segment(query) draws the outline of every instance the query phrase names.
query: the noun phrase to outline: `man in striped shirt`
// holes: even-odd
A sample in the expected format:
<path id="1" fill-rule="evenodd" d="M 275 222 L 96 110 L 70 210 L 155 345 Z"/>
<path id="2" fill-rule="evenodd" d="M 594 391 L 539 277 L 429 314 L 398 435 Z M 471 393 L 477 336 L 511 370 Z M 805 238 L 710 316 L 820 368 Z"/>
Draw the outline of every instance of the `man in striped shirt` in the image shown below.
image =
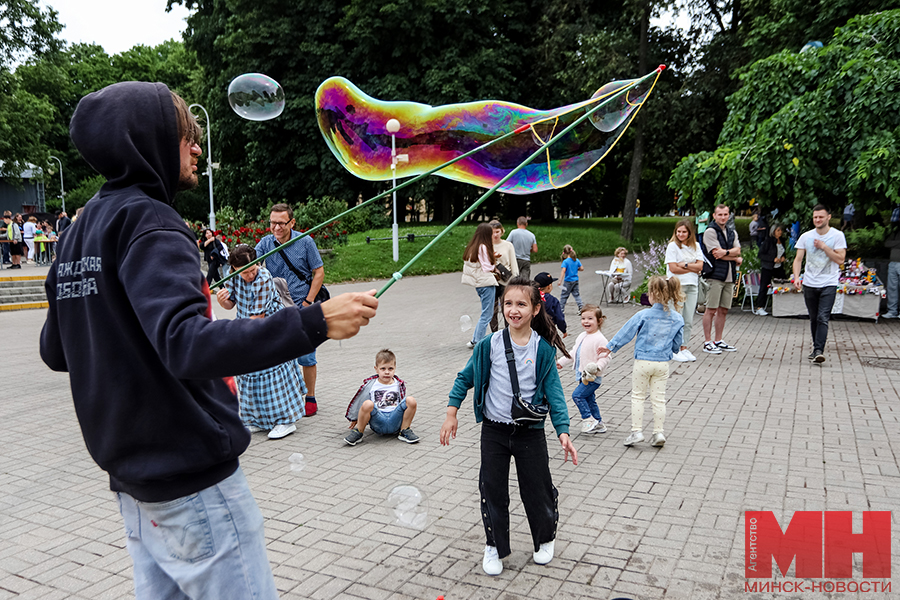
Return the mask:
<path id="1" fill-rule="evenodd" d="M 266 259 L 265 266 L 274 277 L 281 277 L 286 280 L 292 298 L 296 305 L 303 307 L 310 306 L 314 301 L 324 281 L 324 269 L 323 262 L 313 238 L 307 236 Z M 265 236 L 256 246 L 256 254 L 260 256 L 302 234 L 293 230 L 295 222 L 292 208 L 287 204 L 281 203 L 273 206 L 270 212 L 270 227 L 272 234 Z M 318 410 L 315 394 L 317 372 L 316 352 L 301 356 L 298 360 L 303 370 L 303 374 L 307 389 L 305 412 L 306 416 L 314 416 Z"/>

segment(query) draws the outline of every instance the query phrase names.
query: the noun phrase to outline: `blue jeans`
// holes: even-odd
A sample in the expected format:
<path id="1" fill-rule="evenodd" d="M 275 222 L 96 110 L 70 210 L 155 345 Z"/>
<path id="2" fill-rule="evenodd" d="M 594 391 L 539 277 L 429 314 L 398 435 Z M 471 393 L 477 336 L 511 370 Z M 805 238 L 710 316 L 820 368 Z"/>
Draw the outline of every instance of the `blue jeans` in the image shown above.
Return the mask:
<path id="1" fill-rule="evenodd" d="M 574 298 L 579 310 L 583 307 L 583 302 L 580 296 L 579 289 L 579 281 L 565 281 L 560 288 L 561 292 L 560 303 L 562 308 L 564 309 L 570 295 Z"/>
<path id="2" fill-rule="evenodd" d="M 496 286 L 487 286 L 475 288 L 481 301 L 481 314 L 475 329 L 472 342 L 477 343 L 483 338 L 490 322 L 493 310 Z"/>
<path id="3" fill-rule="evenodd" d="M 239 467 L 234 474 L 217 484 L 192 495 L 165 502 L 141 502 L 122 492 L 117 493 L 120 511 L 125 523 L 127 549 L 133 561 L 136 600 L 178 600 L 214 598 L 218 600 L 243 600 L 247 599 L 278 600 L 278 593 L 267 557 L 262 515 L 252 495 L 242 471 Z"/>
<path id="4" fill-rule="evenodd" d="M 893 316 L 898 315 L 898 310 L 900 303 L 900 262 L 893 261 L 889 263 L 886 289 L 887 295 L 887 313 Z"/>
<path id="5" fill-rule="evenodd" d="M 571 397 L 579 410 L 582 419 L 586 419 L 592 417 L 598 421 L 603 421 L 595 398 L 595 392 L 599 387 L 602 379 L 598 377 L 595 381 L 586 385 L 580 380 Z"/>
<path id="6" fill-rule="evenodd" d="M 399 433 L 401 429 L 404 413 L 407 408 L 407 403 L 405 399 L 393 411 L 387 412 L 379 411 L 377 407 L 373 407 L 370 418 L 369 425 L 373 432 L 380 435 L 391 435 Z"/>
<path id="7" fill-rule="evenodd" d="M 803 285 L 803 293 L 810 320 L 810 324 L 814 347 L 814 351 L 824 352 L 831 312 L 836 298 L 836 286 L 828 286 L 820 288 L 807 287 Z"/>

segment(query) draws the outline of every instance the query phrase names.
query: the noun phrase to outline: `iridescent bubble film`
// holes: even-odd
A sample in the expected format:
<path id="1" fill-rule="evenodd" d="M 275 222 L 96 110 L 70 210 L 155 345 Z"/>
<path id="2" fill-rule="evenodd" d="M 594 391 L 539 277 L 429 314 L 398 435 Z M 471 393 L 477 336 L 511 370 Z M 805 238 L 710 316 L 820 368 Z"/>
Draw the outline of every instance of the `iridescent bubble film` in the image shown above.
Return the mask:
<path id="1" fill-rule="evenodd" d="M 467 315 L 462 315 L 459 320 L 460 328 L 462 332 L 466 332 L 472 328 L 472 322 L 471 317 Z"/>
<path id="2" fill-rule="evenodd" d="M 280 84 L 270 77 L 257 73 L 247 73 L 237 77 L 229 84 L 227 98 L 230 106 L 238 115 L 246 119 L 256 121 L 264 121 L 278 117 L 283 112 L 285 105 L 285 99 L 284 92 Z"/>
<path id="3" fill-rule="evenodd" d="M 432 107 L 428 105 L 404 101 L 381 101 L 367 95 L 345 78 L 333 77 L 322 83 L 316 93 L 317 116 L 320 129 L 329 147 L 341 163 L 353 174 L 366 180 L 383 181 L 391 179 L 391 135 L 385 126 L 392 117 L 400 121 L 400 129 L 396 136 L 397 153 L 409 155 L 409 161 L 397 165 L 397 176 L 401 178 L 421 174 L 524 125 L 533 127 L 497 143 L 437 172 L 443 177 L 488 188 L 495 185 L 536 151 L 554 140 L 545 153 L 517 173 L 498 189 L 505 193 L 528 194 L 566 186 L 584 175 L 603 158 L 622 135 L 649 94 L 655 81 L 652 77 L 618 96 L 560 139 L 556 139 L 564 129 L 599 103 L 613 96 L 635 80 L 617 81 L 605 85 L 589 100 L 551 110 L 541 111 L 509 102 L 490 100 Z"/>
<path id="4" fill-rule="evenodd" d="M 428 511 L 426 495 L 413 485 L 398 485 L 389 492 L 385 505 L 388 515 L 392 520 L 394 524 L 421 530 L 425 529 L 427 522 L 427 515 Z"/>

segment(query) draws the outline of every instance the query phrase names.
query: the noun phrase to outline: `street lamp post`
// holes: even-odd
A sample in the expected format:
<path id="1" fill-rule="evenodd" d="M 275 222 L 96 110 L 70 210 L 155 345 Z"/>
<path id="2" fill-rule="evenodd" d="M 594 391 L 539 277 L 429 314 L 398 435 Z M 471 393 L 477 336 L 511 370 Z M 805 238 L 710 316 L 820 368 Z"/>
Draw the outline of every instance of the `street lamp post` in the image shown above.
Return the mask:
<path id="1" fill-rule="evenodd" d="M 392 157 L 391 166 L 393 187 L 396 188 L 396 169 L 398 162 L 408 162 L 408 155 L 397 155 L 396 152 L 395 134 L 400 130 L 400 122 L 396 119 L 390 119 L 386 124 L 386 128 L 392 137 Z M 393 192 L 393 219 L 392 234 L 393 256 L 394 263 L 399 261 L 399 251 L 396 189 Z"/>
<path id="2" fill-rule="evenodd" d="M 209 200 L 210 204 L 209 223 L 209 227 L 212 231 L 216 232 L 216 227 L 213 194 L 213 170 L 214 166 L 212 161 L 211 146 L 211 125 L 209 116 L 207 110 L 201 105 L 196 103 L 190 105 L 188 109 L 192 111 L 196 107 L 202 110 L 206 118 L 206 132 L 208 148 L 207 155 L 207 168 L 204 174 L 208 175 L 209 187 Z"/>
<path id="3" fill-rule="evenodd" d="M 60 169 L 60 179 L 61 191 L 60 196 L 62 203 L 62 212 L 65 212 L 65 192 L 63 182 L 63 167 L 60 159 L 54 156 L 48 157 L 57 161 L 59 165 Z"/>

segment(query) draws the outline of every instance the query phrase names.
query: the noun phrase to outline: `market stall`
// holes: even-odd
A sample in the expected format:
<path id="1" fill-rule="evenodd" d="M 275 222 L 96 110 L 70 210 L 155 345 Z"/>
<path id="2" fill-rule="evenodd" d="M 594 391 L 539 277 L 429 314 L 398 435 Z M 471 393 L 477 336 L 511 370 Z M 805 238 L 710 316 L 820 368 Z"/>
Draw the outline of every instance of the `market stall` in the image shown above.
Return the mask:
<path id="1" fill-rule="evenodd" d="M 878 319 L 881 301 L 885 294 L 885 290 L 873 269 L 867 269 L 860 259 L 846 262 L 842 269 L 832 314 L 838 314 L 857 318 Z M 792 282 L 773 283 L 773 313 L 774 317 L 804 316 L 808 315 L 802 291 L 797 291 Z"/>

